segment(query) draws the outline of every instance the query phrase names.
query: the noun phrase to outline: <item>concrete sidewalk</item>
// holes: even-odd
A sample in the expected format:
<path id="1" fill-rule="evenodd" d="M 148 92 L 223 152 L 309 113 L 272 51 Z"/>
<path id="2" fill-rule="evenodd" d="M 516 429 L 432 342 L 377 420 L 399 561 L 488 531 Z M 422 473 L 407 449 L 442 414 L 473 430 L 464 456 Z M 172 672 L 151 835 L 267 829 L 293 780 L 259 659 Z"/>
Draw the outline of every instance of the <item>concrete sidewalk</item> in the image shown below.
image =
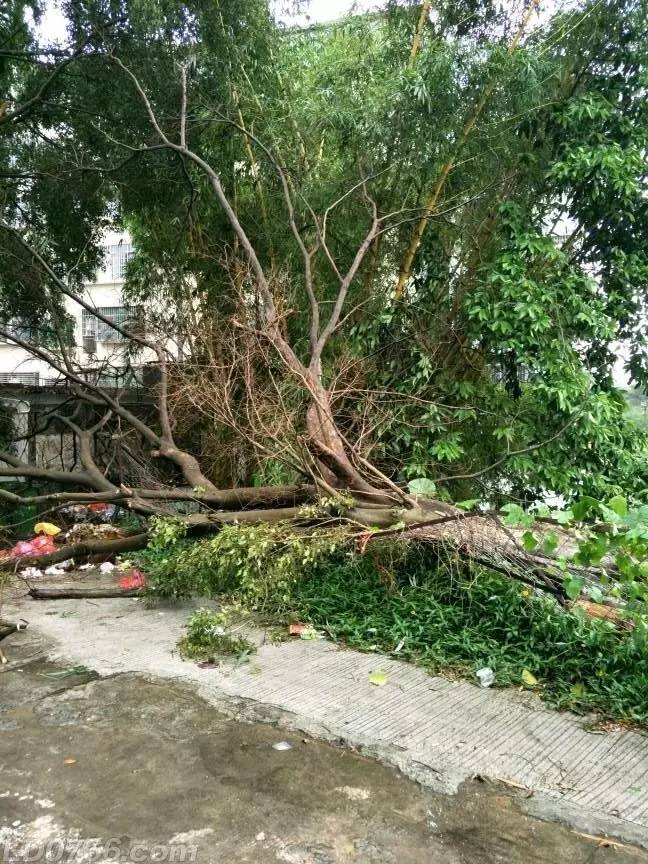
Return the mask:
<path id="1" fill-rule="evenodd" d="M 15 639 L 35 639 L 40 632 L 56 646 L 51 656 L 84 665 L 103 675 L 134 672 L 192 682 L 201 696 L 231 716 L 271 722 L 333 741 L 343 742 L 396 767 L 406 775 L 438 791 L 455 791 L 464 780 L 477 776 L 498 779 L 534 792 L 524 803 L 528 813 L 566 821 L 583 832 L 607 834 L 648 847 L 648 736 L 621 730 L 598 735 L 588 731 L 583 718 L 546 709 L 533 694 L 481 689 L 469 683 L 430 676 L 422 670 L 384 657 L 340 649 L 324 641 L 293 641 L 278 645 L 262 644 L 250 662 L 221 669 L 201 669 L 178 658 L 174 648 L 189 613 L 189 606 L 146 610 L 138 600 L 119 599 L 94 601 L 23 602 L 15 609 L 6 608 L 4 617 L 21 616 L 30 621 L 30 630 Z M 384 687 L 371 686 L 369 674 L 379 668 L 390 676 Z"/>

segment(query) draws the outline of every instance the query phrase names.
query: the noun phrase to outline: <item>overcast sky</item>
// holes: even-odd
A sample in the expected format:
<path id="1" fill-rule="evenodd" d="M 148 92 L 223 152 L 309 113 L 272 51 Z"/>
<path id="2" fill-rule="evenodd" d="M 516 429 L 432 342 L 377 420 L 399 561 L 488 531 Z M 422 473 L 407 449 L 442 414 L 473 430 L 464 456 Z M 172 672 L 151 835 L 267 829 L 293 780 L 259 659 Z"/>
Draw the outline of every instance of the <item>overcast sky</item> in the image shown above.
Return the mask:
<path id="1" fill-rule="evenodd" d="M 303 11 L 298 14 L 287 13 L 286 8 L 294 5 L 286 0 L 275 0 L 272 3 L 277 19 L 287 24 L 305 24 L 333 20 L 342 16 L 351 10 L 364 11 L 374 8 L 379 4 L 374 0 L 313 0 L 302 4 Z M 39 30 L 46 39 L 53 41 L 63 41 L 65 37 L 65 21 L 58 8 L 55 0 L 51 0 L 43 17 Z"/>

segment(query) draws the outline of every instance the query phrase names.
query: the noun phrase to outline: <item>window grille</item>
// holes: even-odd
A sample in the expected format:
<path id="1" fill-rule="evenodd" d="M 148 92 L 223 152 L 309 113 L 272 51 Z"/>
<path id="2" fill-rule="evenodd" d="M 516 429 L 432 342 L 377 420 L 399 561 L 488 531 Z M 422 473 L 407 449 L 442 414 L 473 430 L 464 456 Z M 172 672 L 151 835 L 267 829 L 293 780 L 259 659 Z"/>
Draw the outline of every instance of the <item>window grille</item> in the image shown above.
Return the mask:
<path id="1" fill-rule="evenodd" d="M 124 280 L 126 273 L 127 262 L 133 257 L 134 251 L 132 244 L 123 242 L 108 246 L 108 250 L 110 258 L 110 272 L 112 280 Z"/>
<path id="2" fill-rule="evenodd" d="M 4 372 L 0 374 L 0 384 L 19 384 L 29 386 L 38 386 L 40 376 L 39 372 Z"/>
<path id="3" fill-rule="evenodd" d="M 23 341 L 37 344 L 42 339 L 44 334 L 42 330 L 39 331 L 37 327 L 22 323 L 19 319 L 14 319 L 8 322 L 3 322 L 2 326 L 9 336 L 14 336 Z M 7 344 L 10 340 L 0 335 L 0 342 Z"/>
<path id="4" fill-rule="evenodd" d="M 116 342 L 123 341 L 124 337 L 116 330 L 93 314 L 84 309 L 82 313 L 82 334 L 84 338 L 91 337 L 98 342 Z M 132 307 L 126 306 L 118 307 L 97 307 L 97 312 L 116 324 L 123 326 L 133 319 L 136 310 Z"/>

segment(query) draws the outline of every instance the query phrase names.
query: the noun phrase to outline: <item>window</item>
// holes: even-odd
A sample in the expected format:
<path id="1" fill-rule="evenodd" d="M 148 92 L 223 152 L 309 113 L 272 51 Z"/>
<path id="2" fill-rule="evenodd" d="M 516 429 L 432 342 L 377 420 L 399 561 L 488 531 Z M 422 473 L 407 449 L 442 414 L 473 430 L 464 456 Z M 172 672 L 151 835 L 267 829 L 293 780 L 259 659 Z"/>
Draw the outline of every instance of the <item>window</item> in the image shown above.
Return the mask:
<path id="1" fill-rule="evenodd" d="M 38 386 L 40 377 L 39 372 L 4 372 L 0 374 L 0 384 L 10 384 L 33 385 Z"/>
<path id="2" fill-rule="evenodd" d="M 82 313 L 82 334 L 84 338 L 91 337 L 98 342 L 114 342 L 123 341 L 124 337 L 111 326 L 84 309 Z M 122 306 L 118 307 L 97 307 L 97 312 L 116 324 L 124 326 L 128 329 L 128 324 L 132 322 L 136 312 L 135 307 Z"/>
<path id="3" fill-rule="evenodd" d="M 133 257 L 134 251 L 132 244 L 126 242 L 122 242 L 108 246 L 108 250 L 110 259 L 110 271 L 112 280 L 124 280 L 126 273 L 126 267 L 129 260 Z"/>
<path id="4" fill-rule="evenodd" d="M 25 323 L 17 319 L 12 319 L 7 322 L 2 322 L 2 326 L 9 336 L 13 336 L 25 342 L 37 344 L 43 341 L 45 333 L 44 329 Z M 8 339 L 0 335 L 0 342 L 7 343 Z"/>

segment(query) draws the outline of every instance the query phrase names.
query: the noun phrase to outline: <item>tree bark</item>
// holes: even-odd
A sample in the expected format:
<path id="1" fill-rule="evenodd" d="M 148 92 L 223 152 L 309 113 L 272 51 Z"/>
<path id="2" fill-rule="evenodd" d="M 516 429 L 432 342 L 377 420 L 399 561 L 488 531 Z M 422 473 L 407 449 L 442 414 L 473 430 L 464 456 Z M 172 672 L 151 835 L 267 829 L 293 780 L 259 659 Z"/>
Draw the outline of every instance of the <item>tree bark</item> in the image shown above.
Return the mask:
<path id="1" fill-rule="evenodd" d="M 32 587 L 28 592 L 30 597 L 35 600 L 78 599 L 91 599 L 125 597 L 134 597 L 142 594 L 142 589 L 100 588 L 83 588 L 61 587 L 44 588 Z"/>

